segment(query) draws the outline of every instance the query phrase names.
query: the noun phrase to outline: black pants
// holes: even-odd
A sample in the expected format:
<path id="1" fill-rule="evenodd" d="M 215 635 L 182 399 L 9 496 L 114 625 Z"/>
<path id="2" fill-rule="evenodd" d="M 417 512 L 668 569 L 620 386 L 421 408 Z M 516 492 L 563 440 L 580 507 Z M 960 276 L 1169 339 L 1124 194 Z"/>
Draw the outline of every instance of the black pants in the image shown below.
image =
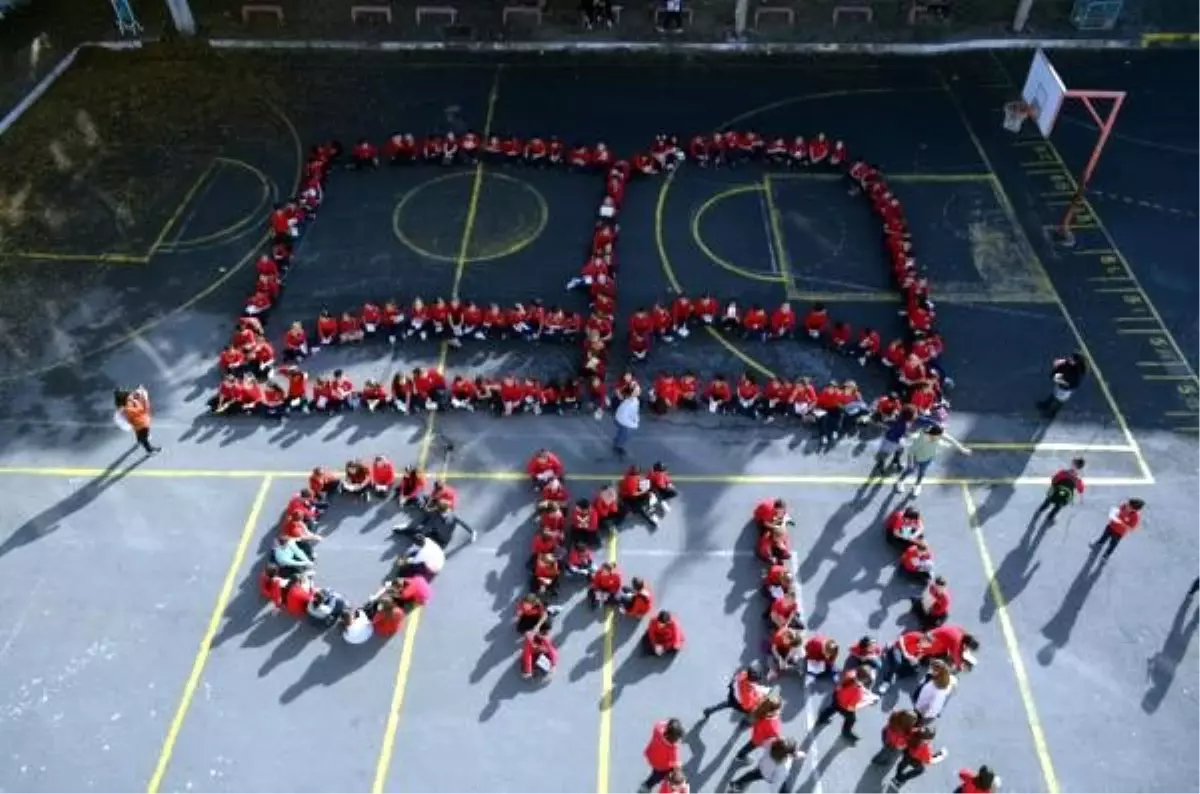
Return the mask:
<path id="1" fill-rule="evenodd" d="M 888 743 L 887 731 L 885 729 L 881 731 L 882 745 L 881 749 L 872 757 L 871 763 L 880 766 L 893 766 L 902 753 L 902 750 L 894 747 Z"/>
<path id="2" fill-rule="evenodd" d="M 898 784 L 902 784 L 923 774 L 926 768 L 925 765 L 915 760 L 910 755 L 905 754 L 896 767 L 895 782 Z"/>
<path id="3" fill-rule="evenodd" d="M 1047 520 L 1053 522 L 1058 514 L 1069 502 L 1058 498 L 1052 493 L 1047 495 L 1036 511 L 1035 515 L 1039 515 L 1048 510 Z"/>
<path id="4" fill-rule="evenodd" d="M 816 720 L 818 724 L 828 723 L 834 716 L 839 714 L 843 717 L 842 730 L 841 732 L 844 737 L 857 739 L 853 732 L 853 728 L 856 723 L 857 717 L 856 713 L 842 708 L 837 704 L 836 700 L 832 700 L 818 715 Z"/>
<path id="5" fill-rule="evenodd" d="M 730 781 L 731 785 L 739 789 L 743 789 L 753 783 L 764 779 L 763 773 L 757 767 Z"/>
<path id="6" fill-rule="evenodd" d="M 158 451 L 158 447 L 153 446 L 150 440 L 150 428 L 144 428 L 135 431 L 135 438 L 137 443 L 148 453 L 153 453 Z"/>
<path id="7" fill-rule="evenodd" d="M 842 409 L 835 408 L 828 411 L 822 415 L 818 421 L 819 437 L 826 439 L 830 438 L 835 434 L 839 435 L 844 431 L 845 423 L 845 413 Z"/>
<path id="8" fill-rule="evenodd" d="M 909 676 L 916 672 L 916 668 L 905 659 L 896 648 L 891 648 L 883 655 L 879 678 L 879 684 L 891 685 L 898 676 Z"/>
<path id="9" fill-rule="evenodd" d="M 744 715 L 746 714 L 735 697 L 734 686 L 731 682 L 725 701 L 706 707 L 703 712 L 706 717 L 718 712 L 730 709 L 734 710 Z"/>
<path id="10" fill-rule="evenodd" d="M 648 791 L 652 789 L 666 778 L 670 770 L 652 770 L 651 772 L 641 785 L 641 789 Z"/>
<path id="11" fill-rule="evenodd" d="M 1102 558 L 1107 559 L 1112 555 L 1122 539 L 1122 536 L 1114 532 L 1107 525 L 1099 538 L 1092 544 L 1093 548 L 1098 550 L 1107 545 L 1103 551 Z"/>

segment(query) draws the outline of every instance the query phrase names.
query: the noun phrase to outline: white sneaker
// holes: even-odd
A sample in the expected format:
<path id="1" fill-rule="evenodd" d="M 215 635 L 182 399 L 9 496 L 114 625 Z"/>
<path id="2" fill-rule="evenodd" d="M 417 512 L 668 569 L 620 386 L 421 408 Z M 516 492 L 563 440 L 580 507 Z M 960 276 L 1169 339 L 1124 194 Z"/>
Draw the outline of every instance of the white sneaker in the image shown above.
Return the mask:
<path id="1" fill-rule="evenodd" d="M 914 497 L 919 496 L 922 490 L 922 485 L 918 484 L 912 488 L 911 492 Z"/>
<path id="2" fill-rule="evenodd" d="M 661 509 L 665 513 L 670 512 L 672 506 L 668 502 L 660 500 L 659 504 Z"/>

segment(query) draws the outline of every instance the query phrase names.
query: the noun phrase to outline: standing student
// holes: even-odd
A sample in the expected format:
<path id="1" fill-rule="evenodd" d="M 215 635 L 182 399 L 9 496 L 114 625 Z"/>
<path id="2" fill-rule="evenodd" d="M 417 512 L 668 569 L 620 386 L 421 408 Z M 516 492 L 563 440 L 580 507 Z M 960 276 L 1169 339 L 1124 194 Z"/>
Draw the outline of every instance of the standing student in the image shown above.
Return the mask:
<path id="1" fill-rule="evenodd" d="M 936 733 L 934 726 L 925 726 L 916 729 L 911 736 L 907 747 L 896 768 L 895 774 L 885 790 L 897 790 L 907 782 L 923 774 L 927 767 L 940 763 L 946 756 L 945 748 L 935 750 L 932 743 Z"/>
<path id="2" fill-rule="evenodd" d="M 872 474 L 882 474 L 888 471 L 899 471 L 903 469 L 902 460 L 906 440 L 917 417 L 915 408 L 910 405 L 903 408 L 899 415 L 887 421 L 876 453 Z"/>
<path id="3" fill-rule="evenodd" d="M 1141 512 L 1145 505 L 1144 500 L 1137 498 L 1133 498 L 1126 501 L 1111 511 L 1108 523 L 1099 538 L 1090 545 L 1093 552 L 1098 551 L 1103 545 L 1105 548 L 1101 556 L 1101 564 L 1106 563 L 1123 538 L 1140 527 Z"/>
<path id="4" fill-rule="evenodd" d="M 631 434 L 638 429 L 640 422 L 640 387 L 635 382 L 621 398 L 614 413 L 615 434 L 613 441 L 613 449 L 619 458 L 624 458 L 626 454 L 626 445 Z"/>
<path id="5" fill-rule="evenodd" d="M 774 740 L 760 757 L 755 768 L 731 781 L 727 790 L 731 792 L 742 792 L 750 784 L 761 780 L 766 782 L 775 791 L 786 792 L 785 785 L 789 778 L 795 761 L 803 758 L 805 754 L 799 749 L 794 739 L 782 738 Z"/>
<path id="6" fill-rule="evenodd" d="M 768 747 L 774 740 L 783 738 L 783 727 L 781 717 L 783 699 L 778 691 L 772 691 L 762 699 L 751 715 L 751 735 L 747 742 L 736 752 L 735 759 L 739 763 L 744 763 L 755 749 Z"/>
<path id="7" fill-rule="evenodd" d="M 960 783 L 954 790 L 954 794 L 988 794 L 997 790 L 1000 785 L 1000 778 L 986 765 L 982 765 L 976 772 L 966 768 L 959 770 L 958 775 Z"/>
<path id="8" fill-rule="evenodd" d="M 877 702 L 879 697 L 870 692 L 869 687 L 872 682 L 871 676 L 862 667 L 851 671 L 846 671 L 834 691 L 830 701 L 817 716 L 816 725 L 824 725 L 831 721 L 834 716 L 840 714 L 843 719 L 841 737 L 850 744 L 856 744 L 859 738 L 853 731 L 857 718 L 857 712 Z"/>
<path id="9" fill-rule="evenodd" d="M 652 771 L 639 787 L 639 792 L 648 792 L 667 777 L 671 771 L 681 767 L 680 748 L 686 732 L 680 720 L 672 718 L 654 723 L 651 736 L 644 750 L 644 755 Z"/>
<path id="10" fill-rule="evenodd" d="M 114 400 L 116 407 L 124 421 L 134 433 L 136 442 L 150 455 L 157 454 L 162 448 L 151 443 L 150 436 L 151 418 L 148 392 L 142 385 L 131 391 L 118 390 L 114 391 Z"/>
<path id="11" fill-rule="evenodd" d="M 958 680 L 946 663 L 939 659 L 930 663 L 929 672 L 913 693 L 913 704 L 922 724 L 929 724 L 939 718 L 958 685 Z"/>
<path id="12" fill-rule="evenodd" d="M 1085 458 L 1074 458 L 1069 467 L 1060 470 L 1053 475 L 1045 498 L 1035 512 L 1035 518 L 1047 510 L 1046 523 L 1053 524 L 1060 510 L 1073 502 L 1077 495 L 1081 498 L 1084 493 L 1085 486 L 1082 476 L 1082 471 L 1085 466 Z"/>
<path id="13" fill-rule="evenodd" d="M 924 428 L 913 435 L 906 466 L 895 484 L 895 490 L 902 493 L 907 487 L 907 478 L 915 472 L 916 478 L 911 490 L 911 495 L 915 497 L 921 493 L 923 480 L 940 447 L 949 446 L 966 455 L 971 455 L 971 450 L 945 432 L 941 426 L 935 425 Z"/>
<path id="14" fill-rule="evenodd" d="M 907 748 L 910 738 L 920 721 L 919 715 L 915 711 L 897 709 L 890 714 L 887 722 L 881 733 L 882 745 L 880 750 L 872 759 L 871 763 L 880 766 L 892 767 Z"/>
<path id="15" fill-rule="evenodd" d="M 755 661 L 735 673 L 728 686 L 728 691 L 726 700 L 703 709 L 703 719 L 707 719 L 717 712 L 729 709 L 735 710 L 745 718 L 751 714 L 770 690 L 762 683 L 763 675 L 760 665 Z"/>
<path id="16" fill-rule="evenodd" d="M 1038 403 L 1038 407 L 1047 418 L 1053 418 L 1082 383 L 1088 372 L 1087 360 L 1082 353 L 1075 353 L 1053 361 L 1051 373 L 1052 386 L 1050 395 Z"/>
<path id="17" fill-rule="evenodd" d="M 412 536 L 413 545 L 397 562 L 396 577 L 421 576 L 430 579 L 438 574 L 444 566 L 446 559 L 443 547 L 432 538 L 428 538 L 419 532 Z"/>

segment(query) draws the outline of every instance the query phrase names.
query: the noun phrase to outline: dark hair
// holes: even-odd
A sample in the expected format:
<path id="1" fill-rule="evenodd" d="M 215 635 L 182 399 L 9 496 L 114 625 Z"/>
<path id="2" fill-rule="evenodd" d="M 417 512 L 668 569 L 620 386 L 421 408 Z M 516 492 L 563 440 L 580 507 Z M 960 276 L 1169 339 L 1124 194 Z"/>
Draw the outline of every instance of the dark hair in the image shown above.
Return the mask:
<path id="1" fill-rule="evenodd" d="M 686 732 L 681 721 L 675 717 L 668 720 L 664 733 L 666 740 L 673 742 L 678 742 L 683 738 Z"/>
<path id="2" fill-rule="evenodd" d="M 1133 498 L 1129 500 L 1129 506 L 1135 510 L 1140 510 L 1145 507 L 1145 501 L 1139 498 Z"/>
<path id="3" fill-rule="evenodd" d="M 979 643 L 977 639 L 974 635 L 968 633 L 963 635 L 963 645 L 970 650 L 978 650 L 979 646 Z"/>
<path id="4" fill-rule="evenodd" d="M 977 787 L 989 791 L 995 786 L 995 774 L 987 765 L 983 765 L 979 769 L 974 778 Z"/>
<path id="5" fill-rule="evenodd" d="M 663 623 L 667 623 L 671 621 L 671 616 L 669 612 L 665 610 L 662 610 L 658 613 L 657 618 L 658 622 Z"/>
<path id="6" fill-rule="evenodd" d="M 129 391 L 121 389 L 115 389 L 113 393 L 114 401 L 115 408 L 123 408 L 130 395 Z"/>
<path id="7" fill-rule="evenodd" d="M 1086 463 L 1085 459 L 1081 457 L 1072 459 L 1072 466 L 1078 469 L 1084 468 Z"/>

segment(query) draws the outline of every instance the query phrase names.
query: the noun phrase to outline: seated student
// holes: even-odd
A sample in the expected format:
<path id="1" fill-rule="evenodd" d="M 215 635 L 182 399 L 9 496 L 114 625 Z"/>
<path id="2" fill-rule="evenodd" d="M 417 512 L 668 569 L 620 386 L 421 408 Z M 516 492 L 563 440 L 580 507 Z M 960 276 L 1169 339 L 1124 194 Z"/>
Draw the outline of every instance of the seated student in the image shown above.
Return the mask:
<path id="1" fill-rule="evenodd" d="M 372 626 L 376 635 L 383 638 L 388 638 L 397 634 L 402 627 L 405 619 L 405 612 L 387 595 L 368 606 Z"/>
<path id="2" fill-rule="evenodd" d="M 678 621 L 670 612 L 663 610 L 658 613 L 654 620 L 650 621 L 643 639 L 643 650 L 648 654 L 659 656 L 678 653 L 684 647 L 685 637 L 682 628 Z"/>
<path id="3" fill-rule="evenodd" d="M 452 380 L 449 387 L 449 404 L 452 409 L 474 412 L 478 398 L 478 390 L 474 381 L 461 375 L 456 375 Z"/>
<path id="4" fill-rule="evenodd" d="M 314 589 L 310 573 L 305 573 L 291 578 L 284 587 L 281 593 L 283 610 L 290 616 L 297 619 L 301 619 L 305 617 L 314 594 Z"/>
<path id="5" fill-rule="evenodd" d="M 769 608 L 764 614 L 769 629 L 773 631 L 783 627 L 790 627 L 800 629 L 805 629 L 796 592 L 794 586 L 790 586 L 779 596 L 774 598 Z"/>
<path id="6" fill-rule="evenodd" d="M 835 382 L 830 382 L 818 393 L 814 414 L 817 420 L 818 440 L 818 450 L 827 450 L 839 439 L 846 428 L 846 396 L 840 385 Z"/>
<path id="7" fill-rule="evenodd" d="M 566 561 L 566 571 L 569 575 L 590 580 L 596 570 L 596 564 L 593 551 L 585 541 L 576 541 L 568 553 Z"/>
<path id="8" fill-rule="evenodd" d="M 764 533 L 777 528 L 785 528 L 796 524 L 789 515 L 786 502 L 782 499 L 767 499 L 759 502 L 755 507 L 753 513 L 753 521 L 759 533 Z"/>
<path id="9" fill-rule="evenodd" d="M 241 381 L 231 373 L 224 376 L 218 388 L 217 394 L 208 401 L 209 408 L 212 413 L 220 415 L 235 414 L 241 412 Z"/>
<path id="10" fill-rule="evenodd" d="M 281 524 L 280 536 L 294 541 L 300 550 L 310 559 L 315 559 L 315 545 L 321 541 L 321 536 L 312 532 L 304 520 L 302 513 L 297 512 L 286 515 Z"/>
<path id="11" fill-rule="evenodd" d="M 522 677 L 526 679 L 532 679 L 535 675 L 546 681 L 552 675 L 558 665 L 558 652 L 550 636 L 550 627 L 543 625 L 536 630 L 526 634 L 523 641 L 521 662 L 522 668 Z"/>
<path id="12" fill-rule="evenodd" d="M 281 420 L 287 412 L 286 393 L 282 387 L 272 380 L 262 386 L 262 400 L 260 406 L 260 411 L 264 417 L 270 419 Z"/>
<path id="13" fill-rule="evenodd" d="M 803 636 L 801 631 L 788 627 L 784 627 L 775 631 L 772 636 L 770 648 L 771 652 L 771 668 L 768 674 L 768 681 L 773 680 L 784 672 L 794 669 L 804 661 Z"/>
<path id="14" fill-rule="evenodd" d="M 837 670 L 837 660 L 840 650 L 837 642 L 820 634 L 813 634 L 806 640 L 804 648 L 805 676 L 835 678 Z"/>
<path id="15" fill-rule="evenodd" d="M 548 449 L 543 448 L 534 453 L 527 465 L 527 471 L 535 487 L 539 488 L 552 479 L 563 480 L 565 476 L 565 470 L 561 461 L 557 455 Z"/>
<path id="16" fill-rule="evenodd" d="M 818 393 L 810 377 L 799 377 L 793 384 L 788 398 L 791 408 L 791 413 L 797 417 L 803 422 L 809 422 L 814 419 Z"/>
<path id="17" fill-rule="evenodd" d="M 648 475 L 651 491 L 657 499 L 661 511 L 666 512 L 670 510 L 669 500 L 674 499 L 678 494 L 667 468 L 662 462 L 654 462 Z"/>
<path id="18" fill-rule="evenodd" d="M 634 512 L 642 516 L 647 522 L 656 527 L 659 523 L 663 512 L 660 500 L 654 493 L 649 478 L 645 477 L 637 466 L 630 466 L 621 480 L 619 487 L 619 492 L 625 512 Z"/>
<path id="19" fill-rule="evenodd" d="M 952 625 L 943 625 L 929 631 L 928 636 L 930 643 L 929 652 L 931 656 L 942 658 L 950 663 L 956 672 L 973 669 L 977 661 L 975 654 L 979 649 L 980 645 L 977 639 L 960 626 Z"/>
<path id="20" fill-rule="evenodd" d="M 555 607 L 548 607 L 540 597 L 533 593 L 527 593 L 517 603 L 514 623 L 517 634 L 523 635 L 531 631 L 535 631 L 544 625 L 550 626 L 552 617 L 559 609 Z"/>
<path id="21" fill-rule="evenodd" d="M 542 525 L 534 534 L 531 546 L 531 556 L 529 562 L 531 569 L 535 565 L 538 558 L 546 553 L 557 557 L 563 539 L 562 535 L 551 527 Z"/>
<path id="22" fill-rule="evenodd" d="M 291 497 L 285 510 L 285 514 L 299 514 L 306 524 L 311 528 L 320 516 L 329 506 L 328 500 L 318 498 L 311 489 L 306 487 Z"/>
<path id="23" fill-rule="evenodd" d="M 596 513 L 597 517 L 598 531 L 616 532 L 626 515 L 626 510 L 616 488 L 612 485 L 605 485 L 596 495 L 592 503 L 592 508 Z"/>
<path id="24" fill-rule="evenodd" d="M 530 589 L 533 593 L 539 595 L 557 596 L 561 577 L 561 569 L 557 559 L 552 553 L 538 554 L 533 562 Z"/>
<path id="25" fill-rule="evenodd" d="M 285 400 L 285 405 L 288 410 L 306 413 L 310 412 L 311 407 L 308 395 L 308 374 L 293 365 L 280 369 L 287 381 Z"/>
<path id="26" fill-rule="evenodd" d="M 396 491 L 399 504 L 401 508 L 423 508 L 427 500 L 426 489 L 426 478 L 422 470 L 415 466 L 406 466 L 400 478 Z"/>
<path id="27" fill-rule="evenodd" d="M 219 357 L 219 367 L 226 378 L 239 378 L 246 373 L 248 363 L 246 353 L 238 347 L 231 345 L 223 350 Z"/>
<path id="28" fill-rule="evenodd" d="M 332 377 L 327 380 L 326 389 L 322 395 L 324 403 L 324 410 L 332 412 L 338 412 L 346 410 L 353 410 L 357 402 L 357 397 L 352 383 L 342 370 L 338 369 L 333 372 Z M 321 409 L 319 400 L 317 408 Z"/>
<path id="29" fill-rule="evenodd" d="M 622 591 L 622 575 L 616 563 L 609 561 L 601 564 L 592 576 L 589 583 L 588 594 L 589 605 L 594 608 L 604 605 L 615 604 Z"/>
<path id="30" fill-rule="evenodd" d="M 351 158 L 350 167 L 358 169 L 378 166 L 379 162 L 377 148 L 368 139 L 362 139 L 351 149 Z"/>
<path id="31" fill-rule="evenodd" d="M 886 539 L 891 545 L 903 549 L 923 538 L 923 522 L 920 511 L 915 507 L 910 506 L 902 509 L 893 510 L 888 516 L 884 525 Z"/>
<path id="32" fill-rule="evenodd" d="M 350 312 L 344 312 L 338 320 L 338 341 L 342 344 L 351 344 L 363 341 L 365 335 L 361 321 L 358 316 Z"/>
<path id="33" fill-rule="evenodd" d="M 431 581 L 444 567 L 446 559 L 443 547 L 418 531 L 412 537 L 412 546 L 400 557 L 396 561 L 395 576 L 399 578 L 421 576 Z"/>
<path id="34" fill-rule="evenodd" d="M 653 608 L 653 595 L 647 583 L 641 577 L 632 577 L 629 586 L 622 589 L 616 598 L 616 604 L 623 614 L 634 619 L 640 619 L 647 616 Z"/>
<path id="35" fill-rule="evenodd" d="M 313 559 L 305 553 L 294 538 L 279 535 L 276 539 L 272 551 L 272 559 L 285 577 L 297 575 L 309 570 L 315 566 Z"/>
<path id="36" fill-rule="evenodd" d="M 347 644 L 356 645 L 366 643 L 374 634 L 374 629 L 371 618 L 363 607 L 362 608 L 348 609 L 342 613 L 340 624 L 342 628 L 342 637 Z"/>
<path id="37" fill-rule="evenodd" d="M 899 562 L 901 571 L 907 576 L 922 583 L 928 582 L 932 575 L 934 564 L 932 553 L 924 539 L 918 539 L 907 547 L 901 555 Z"/>
<path id="38" fill-rule="evenodd" d="M 433 591 L 431 582 L 423 576 L 408 576 L 396 578 L 389 583 L 391 598 L 407 613 L 418 607 L 425 606 L 431 600 Z"/>
<path id="39" fill-rule="evenodd" d="M 561 511 L 566 509 L 570 500 L 570 496 L 564 485 L 557 479 L 550 479 L 542 487 L 537 500 L 537 509 L 542 513 L 554 508 Z"/>
<path id="40" fill-rule="evenodd" d="M 375 412 L 381 409 L 390 403 L 387 391 L 381 383 L 376 380 L 368 379 L 364 384 L 360 397 L 362 404 L 371 412 Z"/>
<path id="41" fill-rule="evenodd" d="M 864 636 L 849 648 L 845 665 L 845 670 L 853 670 L 862 669 L 866 670 L 870 678 L 872 687 L 882 665 L 883 649 L 871 636 Z"/>
<path id="42" fill-rule="evenodd" d="M 386 498 L 391 492 L 396 483 L 396 471 L 393 463 L 384 455 L 377 455 L 372 463 L 371 468 L 371 491 L 375 494 Z"/>
<path id="43" fill-rule="evenodd" d="M 756 548 L 758 558 L 767 564 L 790 559 L 792 555 L 788 531 L 782 527 L 776 527 L 768 531 L 761 533 Z"/>
<path id="44" fill-rule="evenodd" d="M 327 468 L 318 466 L 314 468 L 309 476 L 308 489 L 318 501 L 326 501 L 329 496 L 341 490 L 341 477 Z"/>
<path id="45" fill-rule="evenodd" d="M 412 414 L 417 406 L 415 402 L 415 388 L 411 377 L 404 373 L 396 373 L 393 377 L 391 384 L 391 404 L 397 411 L 406 416 Z"/>
<path id="46" fill-rule="evenodd" d="M 929 630 L 935 628 L 943 624 L 949 618 L 950 602 L 950 596 L 946 579 L 941 576 L 936 576 L 927 586 L 920 597 L 911 599 L 912 611 L 917 617 L 922 629 Z"/>
<path id="47" fill-rule="evenodd" d="M 371 471 L 361 460 L 351 460 L 346 463 L 345 470 L 345 475 L 341 482 L 341 491 L 350 494 L 361 494 L 365 498 L 368 494 L 368 488 L 371 484 Z"/>
<path id="48" fill-rule="evenodd" d="M 238 412 L 249 415 L 262 413 L 265 397 L 264 389 L 252 374 L 246 374 L 240 383 L 239 394 Z"/>
<path id="49" fill-rule="evenodd" d="M 742 325 L 742 312 L 740 307 L 736 301 L 731 301 L 726 304 L 722 313 L 718 320 L 718 324 L 722 330 L 729 332 L 737 331 Z"/>
<path id="50" fill-rule="evenodd" d="M 764 574 L 760 590 L 762 595 L 773 602 L 794 586 L 793 578 L 790 572 L 789 565 L 784 561 L 775 561 L 770 564 Z"/>
<path id="51" fill-rule="evenodd" d="M 722 414 L 732 412 L 734 405 L 734 393 L 733 388 L 722 374 L 717 374 L 709 383 L 705 392 L 705 403 L 709 412 L 715 414 Z"/>
<path id="52" fill-rule="evenodd" d="M 759 341 L 766 341 L 772 335 L 769 329 L 770 318 L 765 310 L 760 305 L 752 304 L 742 317 L 742 337 L 750 339 L 755 339 Z"/>
<path id="53" fill-rule="evenodd" d="M 336 624 L 348 608 L 346 600 L 342 595 L 329 588 L 320 588 L 313 593 L 307 609 L 307 614 L 312 621 L 322 628 L 329 628 Z"/>
<path id="54" fill-rule="evenodd" d="M 278 606 L 282 604 L 282 592 L 287 583 L 287 579 L 283 575 L 282 569 L 275 562 L 269 562 L 264 565 L 259 574 L 258 582 L 260 595 L 268 601 Z"/>
<path id="55" fill-rule="evenodd" d="M 824 334 L 828 326 L 829 320 L 828 311 L 822 303 L 815 303 L 806 315 L 803 322 L 805 332 L 810 339 L 817 340 Z"/>

